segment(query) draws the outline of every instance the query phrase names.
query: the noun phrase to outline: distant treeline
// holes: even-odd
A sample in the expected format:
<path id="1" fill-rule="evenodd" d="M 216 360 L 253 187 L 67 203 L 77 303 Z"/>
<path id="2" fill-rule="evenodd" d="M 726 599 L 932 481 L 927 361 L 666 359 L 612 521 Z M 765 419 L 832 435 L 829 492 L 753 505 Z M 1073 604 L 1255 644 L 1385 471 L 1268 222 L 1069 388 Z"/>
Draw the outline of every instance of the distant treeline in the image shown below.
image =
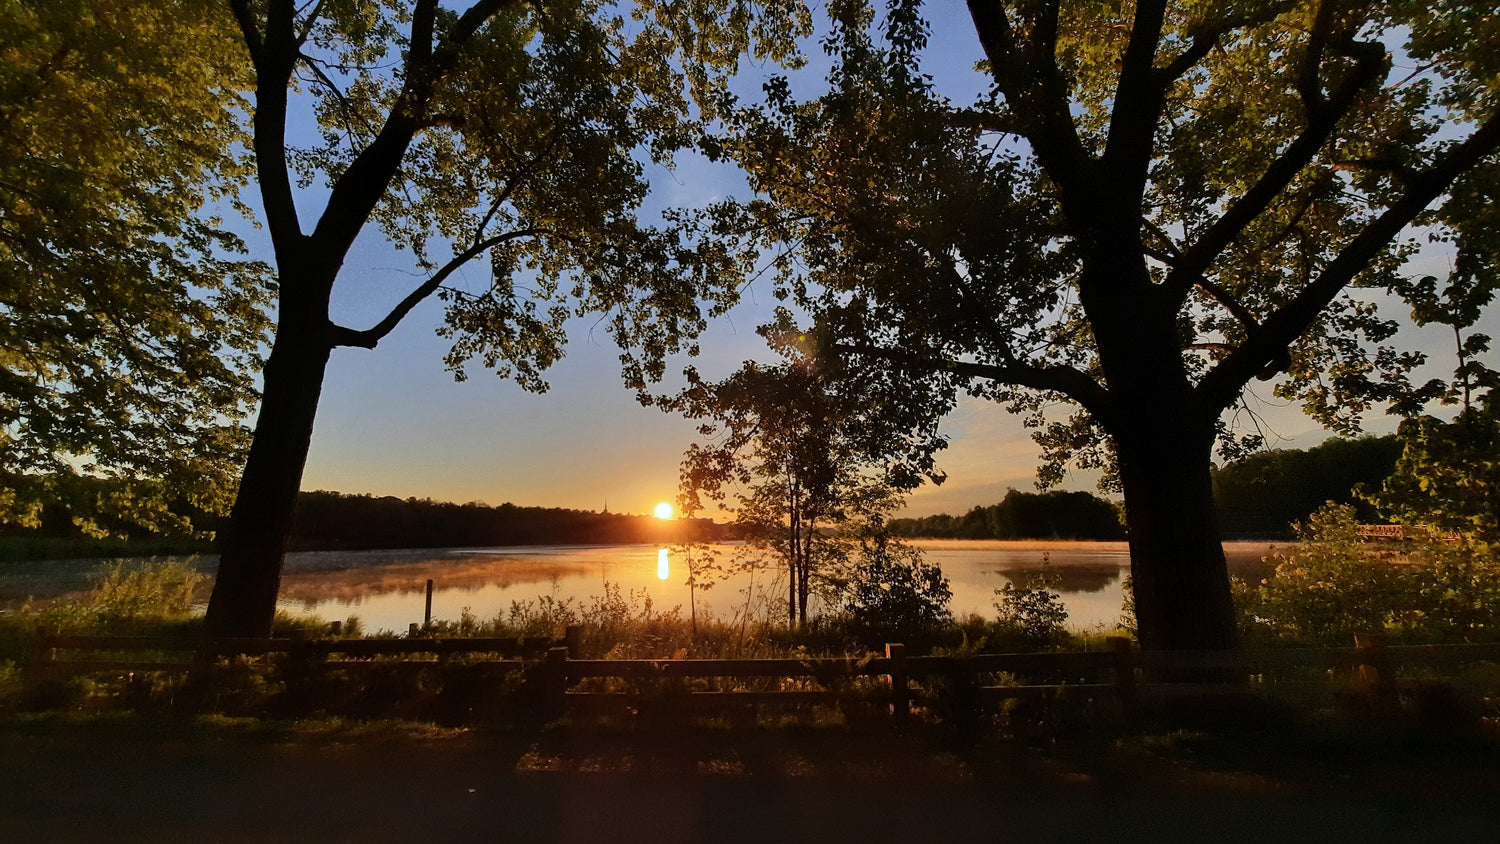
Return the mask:
<path id="1" fill-rule="evenodd" d="M 1309 516 L 1328 501 L 1355 506 L 1359 521 L 1373 524 L 1383 520 L 1373 508 L 1355 497 L 1355 487 L 1362 485 L 1374 491 L 1390 475 L 1403 447 L 1394 435 L 1353 439 L 1334 438 L 1309 449 L 1274 450 L 1257 454 L 1214 471 L 1214 493 L 1222 533 L 1228 538 L 1291 538 L 1293 523 L 1306 522 Z"/>
<path id="2" fill-rule="evenodd" d="M 727 528 L 708 520 L 661 520 L 652 517 L 506 504 L 494 506 L 317 491 L 299 494 L 290 544 L 291 550 L 318 550 L 556 544 L 612 544 L 673 543 L 686 540 L 714 541 L 728 538 Z M 160 537 L 128 524 L 115 524 L 98 517 L 90 502 L 103 485 L 85 477 L 69 481 L 76 494 L 47 504 L 35 526 L 0 525 L 0 560 L 215 552 L 214 542 L 190 537 Z M 196 530 L 219 533 L 223 520 L 180 504 L 172 509 L 191 518 Z M 74 522 L 75 515 L 92 518 L 119 535 L 100 539 L 84 535 Z"/>
<path id="3" fill-rule="evenodd" d="M 677 542 L 686 539 L 719 539 L 719 527 L 709 520 L 662 520 L 651 517 L 554 508 L 524 507 L 508 503 L 496 506 L 475 503 L 459 504 L 412 498 L 380 497 L 317 491 L 300 493 L 295 510 L 291 547 L 300 550 L 450 547 L 545 544 L 625 544 Z"/>
<path id="4" fill-rule="evenodd" d="M 1124 529 L 1117 506 L 1111 502 L 1086 492 L 1051 491 L 1040 493 L 1028 493 L 1010 489 L 1000 503 L 986 507 L 976 506 L 961 517 L 942 514 L 921 518 L 893 519 L 888 527 L 898 536 L 916 538 L 1116 540 L 1124 538 Z"/>

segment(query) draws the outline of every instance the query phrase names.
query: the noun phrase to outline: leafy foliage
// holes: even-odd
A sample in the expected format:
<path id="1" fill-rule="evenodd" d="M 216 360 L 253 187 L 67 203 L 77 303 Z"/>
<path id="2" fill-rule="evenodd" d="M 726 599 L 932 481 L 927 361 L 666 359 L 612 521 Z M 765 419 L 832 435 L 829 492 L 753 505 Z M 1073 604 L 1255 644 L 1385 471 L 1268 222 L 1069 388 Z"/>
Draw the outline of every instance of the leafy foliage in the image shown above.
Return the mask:
<path id="1" fill-rule="evenodd" d="M 1050 562 L 1044 554 L 1042 568 L 1023 585 L 1008 582 L 996 591 L 997 622 L 993 644 L 1000 644 L 1032 650 L 1055 646 L 1065 642 L 1068 636 L 1066 625 L 1068 615 L 1060 594 L 1056 590 L 1056 575 L 1050 568 Z"/>
<path id="2" fill-rule="evenodd" d="M 1494 392 L 1490 392 L 1483 402 L 1460 413 L 1453 421 L 1445 423 L 1429 415 L 1403 421 L 1398 437 L 1405 446 L 1393 473 L 1369 500 L 1401 524 L 1443 532 L 1458 531 L 1472 541 L 1494 547 L 1500 542 L 1500 414 Z"/>
<path id="3" fill-rule="evenodd" d="M 1250 636 L 1303 645 L 1350 645 L 1355 634 L 1380 633 L 1405 642 L 1456 642 L 1493 641 L 1497 635 L 1496 618 L 1500 616 L 1500 562 L 1490 547 L 1432 536 L 1415 540 L 1400 553 L 1374 550 L 1358 538 L 1354 510 L 1347 506 L 1331 506 L 1313 515 L 1304 529 L 1300 548 L 1278 559 L 1274 574 L 1256 586 L 1241 585 L 1238 601 L 1243 624 Z"/>
<path id="4" fill-rule="evenodd" d="M 951 589 L 939 566 L 925 560 L 920 550 L 878 534 L 861 540 L 855 563 L 849 573 L 843 589 L 843 608 L 849 615 L 857 633 L 870 641 L 884 641 L 932 633 L 951 623 L 953 619 L 948 607 L 951 597 Z"/>
<path id="5" fill-rule="evenodd" d="M 35 527 L 45 500 L 73 500 L 79 528 L 92 537 L 119 533 L 122 525 L 175 534 L 191 530 L 174 498 L 207 512 L 224 512 L 247 438 L 241 422 L 255 398 L 253 374 L 265 330 L 265 266 L 236 257 L 244 248 L 211 214 L 232 202 L 246 172 L 235 150 L 246 138 L 239 122 L 248 75 L 225 20 L 197 1 L 104 3 L 8 2 L 0 11 L 0 421 L 0 522 Z M 103 483 L 73 483 L 77 475 L 103 479 Z"/>
<path id="6" fill-rule="evenodd" d="M 1354 506 L 1361 521 L 1370 522 L 1378 520 L 1373 507 L 1361 500 L 1359 490 L 1376 488 L 1390 475 L 1401 452 L 1401 443 L 1393 436 L 1351 439 L 1333 438 L 1309 449 L 1277 449 L 1254 454 L 1215 470 L 1213 478 L 1215 500 L 1223 532 L 1229 536 L 1291 536 L 1296 523 L 1306 522 L 1310 515 L 1330 501 Z"/>

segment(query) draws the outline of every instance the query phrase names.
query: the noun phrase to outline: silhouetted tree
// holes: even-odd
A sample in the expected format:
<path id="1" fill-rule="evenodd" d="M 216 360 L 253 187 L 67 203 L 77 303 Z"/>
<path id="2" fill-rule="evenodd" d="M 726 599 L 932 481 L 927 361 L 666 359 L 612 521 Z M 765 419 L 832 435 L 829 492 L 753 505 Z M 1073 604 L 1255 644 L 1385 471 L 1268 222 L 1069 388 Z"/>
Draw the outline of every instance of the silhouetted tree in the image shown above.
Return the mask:
<path id="1" fill-rule="evenodd" d="M 690 109 L 684 86 L 700 103 L 736 65 L 743 50 L 784 59 L 792 36 L 804 27 L 806 13 L 797 5 L 756 6 L 737 0 L 689 5 L 633 2 L 628 26 L 622 9 L 608 3 L 481 0 L 445 10 L 437 0 L 321 2 L 229 0 L 254 76 L 250 108 L 256 176 L 277 272 L 278 316 L 255 433 L 227 530 L 206 624 L 215 635 L 267 635 L 273 616 L 283 556 L 329 356 L 338 347 L 374 348 L 422 301 L 435 297 L 447 303 L 445 334 L 454 340 L 445 362 L 458 378 L 474 357 L 533 391 L 545 388 L 539 373 L 562 354 L 564 320 L 578 310 L 605 313 L 616 337 L 640 339 L 626 363 L 626 380 L 640 384 L 703 323 L 696 303 L 719 292 L 712 253 L 696 254 L 672 236 L 639 225 L 634 212 L 647 191 L 641 160 L 664 161 L 688 136 Z M 370 222 L 395 246 L 410 250 L 426 277 L 372 326 L 359 330 L 334 323 L 329 306 L 346 255 Z M 323 140 L 305 149 L 287 145 L 288 109 L 310 102 Z M 327 185 L 322 207 L 308 223 L 309 200 L 295 191 L 296 183 Z M 476 287 L 461 286 L 457 270 L 484 258 L 490 266 Z M 436 257 L 439 244 L 451 245 L 451 258 Z"/>
<path id="2" fill-rule="evenodd" d="M 912 434 L 921 421 L 902 412 L 877 382 L 866 382 L 858 389 L 834 389 L 836 379 L 817 362 L 799 353 L 786 337 L 768 331 L 789 361 L 771 367 L 751 362 L 721 382 L 709 383 L 689 369 L 689 386 L 676 396 L 658 400 L 664 409 L 705 421 L 699 429 L 706 442 L 692 445 L 683 460 L 681 500 L 687 513 L 699 512 L 708 500 L 731 503 L 736 522 L 747 539 L 764 544 L 780 558 L 788 574 L 788 623 L 806 623 L 814 578 L 822 571 L 843 561 L 847 546 L 828 534 L 846 523 L 880 515 L 899 505 L 899 493 L 920 483 L 924 477 L 938 478 L 929 453 L 942 446 L 933 426 Z"/>
<path id="3" fill-rule="evenodd" d="M 1411 224 L 1430 226 L 1467 250 L 1493 252 L 1492 202 L 1500 119 L 1493 81 L 1500 43 L 1478 7 L 1397 0 L 1354 4 L 1330 0 L 1196 4 L 969 0 L 988 94 L 971 106 L 949 103 L 923 69 L 929 35 L 918 0 L 893 0 L 878 25 L 868 3 L 841 0 L 830 5 L 830 91 L 801 103 L 785 80 L 768 83 L 764 106 L 731 110 L 711 152 L 742 164 L 759 198 L 716 208 L 715 230 L 741 234 L 746 251 L 771 250 L 785 292 L 815 314 L 820 347 L 865 373 L 898 371 L 910 378 L 910 403 L 943 414 L 962 390 L 1034 416 L 1050 482 L 1069 464 L 1106 468 L 1124 494 L 1140 640 L 1149 649 L 1232 648 L 1236 627 L 1212 490 L 1211 455 L 1217 440 L 1233 456 L 1255 442 L 1234 439 L 1225 420 L 1251 381 L 1279 377 L 1278 393 L 1302 399 L 1316 419 L 1349 430 L 1372 401 L 1408 397 L 1404 373 L 1423 356 L 1377 346 L 1395 331 L 1370 303 L 1345 295 L 1351 287 L 1399 288 Z M 1064 422 L 1043 413 L 1061 401 L 1079 409 Z"/>

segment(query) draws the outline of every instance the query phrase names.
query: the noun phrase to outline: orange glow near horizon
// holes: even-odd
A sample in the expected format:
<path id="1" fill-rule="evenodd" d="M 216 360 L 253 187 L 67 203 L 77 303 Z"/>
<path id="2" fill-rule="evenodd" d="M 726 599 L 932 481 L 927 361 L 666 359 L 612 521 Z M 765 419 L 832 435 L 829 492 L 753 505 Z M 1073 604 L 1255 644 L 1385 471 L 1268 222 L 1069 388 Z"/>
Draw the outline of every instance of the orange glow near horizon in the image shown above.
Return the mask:
<path id="1" fill-rule="evenodd" d="M 669 577 L 669 550 L 661 547 L 658 551 L 657 578 L 661 580 L 667 580 Z"/>
<path id="2" fill-rule="evenodd" d="M 674 512 L 673 506 L 667 502 L 659 502 L 654 509 L 654 514 L 657 519 L 667 519 L 671 518 Z"/>

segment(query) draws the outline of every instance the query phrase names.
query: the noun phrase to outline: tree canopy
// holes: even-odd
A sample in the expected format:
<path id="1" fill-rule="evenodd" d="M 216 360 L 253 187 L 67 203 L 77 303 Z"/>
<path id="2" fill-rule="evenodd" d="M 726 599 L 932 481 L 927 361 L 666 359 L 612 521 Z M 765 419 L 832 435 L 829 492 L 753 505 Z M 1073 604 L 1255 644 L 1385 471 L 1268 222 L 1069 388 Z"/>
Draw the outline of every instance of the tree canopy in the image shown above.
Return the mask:
<path id="1" fill-rule="evenodd" d="M 1376 509 L 1361 498 L 1360 493 L 1378 489 L 1391 473 L 1403 448 L 1396 436 L 1352 438 L 1333 438 L 1309 449 L 1278 449 L 1252 454 L 1214 471 L 1214 493 L 1225 535 L 1233 537 L 1293 537 L 1295 524 L 1306 524 L 1311 515 L 1330 502 L 1354 506 L 1356 517 L 1366 523 L 1380 521 Z"/>
<path id="2" fill-rule="evenodd" d="M 355 0 L 298 5 L 294 0 L 229 2 L 251 65 L 255 170 L 278 278 L 278 323 L 265 370 L 263 398 L 206 619 L 212 631 L 229 635 L 262 635 L 271 625 L 285 545 L 330 353 L 335 347 L 374 347 L 424 301 L 436 297 L 446 303 L 447 366 L 461 379 L 474 360 L 532 390 L 546 388 L 540 373 L 562 354 L 566 318 L 595 312 L 630 350 L 623 357 L 626 381 L 637 386 L 662 373 L 666 354 L 696 350 L 692 339 L 704 324 L 700 299 L 728 300 L 719 272 L 727 257 L 713 243 L 693 244 L 636 216 L 648 188 L 643 161 L 668 164 L 700 118 L 713 118 L 713 96 L 746 54 L 793 63 L 795 37 L 807 28 L 807 12 L 798 4 L 757 5 L 738 0 L 688 4 L 482 0 L 449 9 L 436 0 Z M 410 252 L 424 277 L 371 326 L 335 323 L 328 306 L 354 239 L 372 222 L 391 243 Z M 288 109 L 310 104 L 322 133 L 316 144 L 290 146 Z M 316 219 L 303 221 L 299 189 L 320 183 L 326 190 Z M 480 261 L 489 266 L 469 279 L 460 270 Z"/>
<path id="3" fill-rule="evenodd" d="M 1500 145 L 1500 31 L 1482 9 L 1463 3 L 1271 1 L 1170 4 L 970 0 L 989 94 L 972 103 L 951 103 L 923 70 L 930 32 L 918 0 L 894 0 L 880 13 L 864 2 L 830 4 L 828 94 L 800 102 L 786 81 L 769 83 L 763 104 L 725 103 L 725 129 L 708 150 L 743 166 L 757 196 L 716 207 L 702 224 L 776 267 L 782 291 L 814 315 L 821 347 L 857 366 L 910 379 L 912 401 L 941 415 L 965 392 L 1027 414 L 1045 451 L 1044 481 L 1071 465 L 1104 467 L 1125 495 L 1141 640 L 1149 647 L 1228 647 L 1234 643 L 1233 612 L 1211 495 L 1210 460 L 1215 441 L 1231 457 L 1259 443 L 1231 425 L 1246 386 L 1261 378 L 1326 424 L 1347 431 L 1377 401 L 1421 401 L 1405 376 L 1424 356 L 1389 344 L 1396 327 L 1361 290 L 1408 291 L 1403 266 L 1427 237 L 1450 242 L 1475 267 L 1488 266 L 1497 244 L 1489 204 Z M 1487 287 L 1496 278 L 1476 271 L 1461 283 Z M 1077 409 L 1065 419 L 1052 412 L 1061 403 Z"/>
<path id="4" fill-rule="evenodd" d="M 800 337 L 771 328 L 764 332 L 786 359 L 775 366 L 750 362 L 720 382 L 705 382 L 694 369 L 687 370 L 688 386 L 676 395 L 656 400 L 664 409 L 703 421 L 699 428 L 704 442 L 692 444 L 684 458 L 680 499 L 686 513 L 698 513 L 710 501 L 729 504 L 740 532 L 752 542 L 773 551 L 788 569 L 788 619 L 806 623 L 815 580 L 841 567 L 851 546 L 835 535 L 848 527 L 881 522 L 899 503 L 901 494 L 929 478 L 940 481 L 930 454 L 943 446 L 934 426 L 922 427 L 922 419 L 902 412 L 903 403 L 885 392 L 891 383 L 866 379 L 857 390 L 839 384 L 838 375 L 798 348 Z M 783 329 L 790 315 L 782 313 Z"/>
<path id="5" fill-rule="evenodd" d="M 45 500 L 70 500 L 81 529 L 98 534 L 110 524 L 134 524 L 156 532 L 181 532 L 190 526 L 168 506 L 174 499 L 209 512 L 226 510 L 247 439 L 242 420 L 254 400 L 253 375 L 265 327 L 265 267 L 238 258 L 244 247 L 211 215 L 230 206 L 246 172 L 234 146 L 246 138 L 239 121 L 248 76 L 228 22 L 197 2 L 47 2 L 8 2 L 0 8 L 0 522 L 35 526 Z"/>

